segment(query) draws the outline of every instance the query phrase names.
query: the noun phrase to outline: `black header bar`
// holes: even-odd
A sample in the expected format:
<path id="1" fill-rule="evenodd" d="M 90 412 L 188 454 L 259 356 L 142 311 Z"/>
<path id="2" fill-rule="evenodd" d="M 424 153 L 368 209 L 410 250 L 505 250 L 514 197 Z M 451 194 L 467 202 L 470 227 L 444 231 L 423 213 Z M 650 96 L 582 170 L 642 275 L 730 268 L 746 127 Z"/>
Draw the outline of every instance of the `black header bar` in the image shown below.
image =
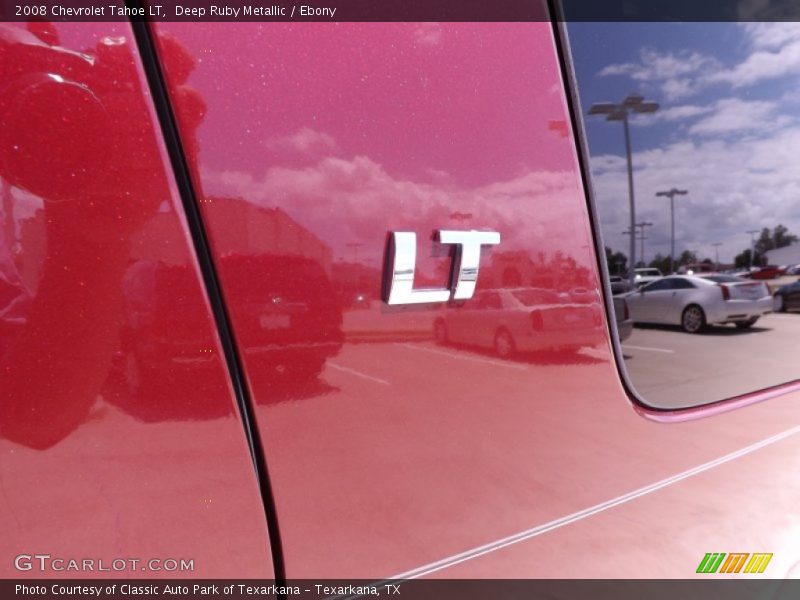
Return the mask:
<path id="1" fill-rule="evenodd" d="M 157 21 L 218 22 L 274 21 L 281 22 L 307 21 L 330 22 L 420 22 L 431 21 L 454 22 L 531 22 L 548 20 L 547 0 L 209 0 L 145 0 L 143 9 L 138 3 L 119 0 L 0 0 L 0 21 L 24 21 L 35 19 L 54 21 L 120 21 L 132 18 Z M 800 2 L 793 0 L 551 0 L 550 4 L 556 6 L 557 19 L 572 22 L 695 22 L 800 21 Z"/>

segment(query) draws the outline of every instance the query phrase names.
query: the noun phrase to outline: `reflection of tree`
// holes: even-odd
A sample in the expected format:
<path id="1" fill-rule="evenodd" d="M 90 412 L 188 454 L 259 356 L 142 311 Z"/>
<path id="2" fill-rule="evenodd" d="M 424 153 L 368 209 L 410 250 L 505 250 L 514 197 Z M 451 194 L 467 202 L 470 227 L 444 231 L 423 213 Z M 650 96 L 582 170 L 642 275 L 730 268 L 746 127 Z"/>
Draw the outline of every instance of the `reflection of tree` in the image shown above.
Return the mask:
<path id="1" fill-rule="evenodd" d="M 527 251 L 493 252 L 489 264 L 481 268 L 479 287 L 488 288 L 532 287 L 566 291 L 576 288 L 593 288 L 591 272 L 588 268 L 579 265 L 573 257 L 557 250 L 551 257 L 540 251 L 534 260 Z"/>
<path id="2" fill-rule="evenodd" d="M 512 287 L 518 287 L 522 286 L 522 277 L 520 271 L 515 267 L 511 266 L 504 269 L 502 276 L 501 286 L 509 288 Z"/>
<path id="3" fill-rule="evenodd" d="M 627 265 L 628 259 L 626 255 L 619 251 L 615 252 L 610 248 L 606 246 L 605 249 L 605 256 L 606 262 L 610 275 L 626 276 L 627 272 Z"/>
<path id="4" fill-rule="evenodd" d="M 698 263 L 699 259 L 696 253 L 688 250 L 684 250 L 679 256 L 676 261 L 676 265 L 685 265 Z"/>
<path id="5" fill-rule="evenodd" d="M 330 274 L 332 259 L 332 249 L 315 234 L 301 224 L 281 208 L 266 208 L 242 198 L 226 198 L 211 196 L 204 198 L 203 210 L 212 227 L 215 244 L 218 249 L 226 254 L 243 254 L 297 256 L 312 259 L 321 265 L 325 272 Z"/>
<path id="6" fill-rule="evenodd" d="M 755 251 L 753 257 L 752 264 L 759 265 L 763 263 L 765 259 L 765 255 L 768 251 L 788 246 L 798 241 L 798 236 L 790 233 L 787 227 L 779 223 L 771 232 L 768 227 L 764 227 L 754 245 Z M 746 268 L 751 264 L 750 255 L 752 251 L 748 248 L 737 255 L 734 260 L 736 268 Z"/>

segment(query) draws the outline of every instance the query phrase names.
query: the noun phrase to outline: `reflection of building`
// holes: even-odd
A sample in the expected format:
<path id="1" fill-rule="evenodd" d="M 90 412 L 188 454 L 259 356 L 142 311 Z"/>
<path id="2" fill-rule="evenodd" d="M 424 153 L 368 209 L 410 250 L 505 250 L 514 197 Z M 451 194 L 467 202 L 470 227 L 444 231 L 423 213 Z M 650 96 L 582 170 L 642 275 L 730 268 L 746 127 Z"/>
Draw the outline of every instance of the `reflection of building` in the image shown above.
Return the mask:
<path id="1" fill-rule="evenodd" d="M 240 199 L 209 197 L 204 202 L 203 211 L 209 214 L 209 221 L 213 223 L 212 236 L 216 247 L 224 249 L 225 254 L 276 255 L 310 258 L 322 266 L 329 277 L 333 252 L 318 237 L 294 220 L 285 212 L 279 208 L 265 208 Z"/>
<path id="2" fill-rule="evenodd" d="M 767 264 L 776 265 L 793 265 L 800 264 L 800 243 L 796 242 L 788 246 L 768 251 L 765 253 Z"/>
<path id="3" fill-rule="evenodd" d="M 239 198 L 208 197 L 203 203 L 203 210 L 213 225 L 210 229 L 215 247 L 224 249 L 225 254 L 291 256 L 309 258 L 321 265 L 327 276 L 331 274 L 332 250 L 315 235 L 294 220 L 280 208 L 265 208 Z M 132 243 L 136 249 L 132 254 L 138 259 L 157 259 L 170 265 L 169 254 L 159 241 L 173 238 L 165 234 L 164 228 L 175 228 L 174 216 L 158 213 L 133 237 Z"/>

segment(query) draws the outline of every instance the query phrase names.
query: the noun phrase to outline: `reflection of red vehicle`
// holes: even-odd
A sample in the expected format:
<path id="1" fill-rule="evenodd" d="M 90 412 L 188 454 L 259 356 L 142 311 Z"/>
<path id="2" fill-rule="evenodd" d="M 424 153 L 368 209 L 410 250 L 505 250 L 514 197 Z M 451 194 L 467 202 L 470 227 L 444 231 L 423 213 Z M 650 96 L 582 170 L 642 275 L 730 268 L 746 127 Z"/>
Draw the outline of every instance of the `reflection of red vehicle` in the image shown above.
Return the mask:
<path id="1" fill-rule="evenodd" d="M 317 376 L 324 367 L 326 360 L 339 352 L 343 343 L 341 303 L 328 277 L 321 266 L 311 259 L 302 257 L 266 255 L 246 256 L 229 255 L 221 258 L 221 270 L 229 281 L 227 289 L 238 301 L 234 310 L 241 332 L 237 340 L 241 350 L 259 364 L 259 369 L 274 369 L 284 376 L 299 381 Z"/>
<path id="2" fill-rule="evenodd" d="M 782 267 L 773 265 L 769 265 L 760 268 L 752 272 L 747 276 L 752 279 L 764 280 L 765 279 L 773 279 L 786 274 L 786 267 Z"/>
<path id="3" fill-rule="evenodd" d="M 202 316 L 186 305 L 197 291 L 196 274 L 187 266 L 172 266 L 140 260 L 129 268 L 124 281 L 128 319 L 122 333 L 122 368 L 129 390 L 115 401 L 129 412 L 148 420 L 211 417 L 219 416 L 213 405 L 203 408 L 204 395 L 188 397 L 179 402 L 170 398 L 170 390 L 179 378 L 191 380 L 200 368 L 214 369 L 215 358 L 203 330 Z M 237 340 L 243 352 L 258 362 L 261 371 L 276 372 L 300 386 L 320 373 L 327 359 L 338 352 L 342 344 L 341 311 L 329 280 L 320 266 L 311 259 L 264 255 L 249 257 L 232 255 L 221 258 L 222 267 L 228 275 L 249 284 L 240 289 L 233 285 L 231 291 L 248 300 L 241 305 L 244 334 Z M 298 277 L 312 287 L 295 286 Z M 306 293 L 310 288 L 320 293 L 311 296 Z"/>

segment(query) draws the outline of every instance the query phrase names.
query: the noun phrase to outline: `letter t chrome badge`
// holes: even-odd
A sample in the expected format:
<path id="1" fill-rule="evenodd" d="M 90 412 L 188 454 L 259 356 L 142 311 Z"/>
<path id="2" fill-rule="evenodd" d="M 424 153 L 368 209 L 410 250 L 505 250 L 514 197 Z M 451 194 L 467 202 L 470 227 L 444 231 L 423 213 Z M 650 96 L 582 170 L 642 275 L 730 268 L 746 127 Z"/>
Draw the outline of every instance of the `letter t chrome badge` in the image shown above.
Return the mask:
<path id="1" fill-rule="evenodd" d="M 451 280 L 450 289 L 425 289 L 415 290 L 413 286 L 416 263 L 416 234 L 412 232 L 392 232 L 393 255 L 389 272 L 390 279 L 388 289 L 387 304 L 391 305 L 445 302 L 449 300 L 453 284 Z M 454 276 L 455 284 L 454 299 L 467 299 L 472 297 L 477 283 L 479 268 L 481 245 L 496 245 L 500 243 L 500 233 L 488 231 L 470 231 L 438 230 L 437 235 L 438 241 L 443 244 L 456 244 Z"/>

